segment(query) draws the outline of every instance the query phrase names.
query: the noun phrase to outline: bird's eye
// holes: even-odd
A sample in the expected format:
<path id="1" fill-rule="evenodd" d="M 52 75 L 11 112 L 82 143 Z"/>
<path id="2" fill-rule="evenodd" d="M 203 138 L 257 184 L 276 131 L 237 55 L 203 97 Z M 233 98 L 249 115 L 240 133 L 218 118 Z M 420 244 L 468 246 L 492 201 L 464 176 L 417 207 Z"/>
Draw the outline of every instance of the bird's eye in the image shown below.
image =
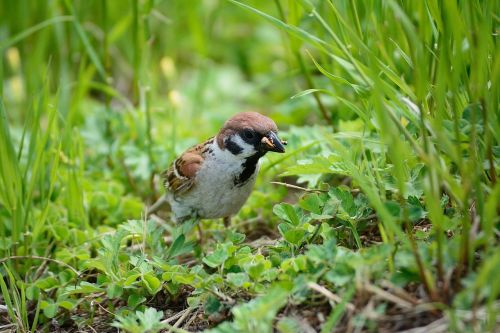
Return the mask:
<path id="1" fill-rule="evenodd" d="M 248 130 L 244 130 L 243 134 L 245 138 L 249 139 L 253 139 L 255 136 L 255 135 L 254 131 L 247 129 Z"/>

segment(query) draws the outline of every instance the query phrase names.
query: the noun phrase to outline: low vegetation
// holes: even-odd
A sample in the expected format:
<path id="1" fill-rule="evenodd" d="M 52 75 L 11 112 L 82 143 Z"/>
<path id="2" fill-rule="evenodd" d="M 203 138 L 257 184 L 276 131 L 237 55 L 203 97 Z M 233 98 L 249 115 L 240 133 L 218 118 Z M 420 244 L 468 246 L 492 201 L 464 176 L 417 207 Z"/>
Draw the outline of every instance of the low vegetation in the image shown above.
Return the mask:
<path id="1" fill-rule="evenodd" d="M 20 1 L 1 1 L 0 40 L 0 331 L 23 332 L 186 332 L 190 331 L 225 332 L 485 332 L 498 330 L 500 318 L 500 247 L 500 193 L 499 44 L 499 1 L 462 0 L 458 1 L 331 1 L 327 0 L 223 1 Z M 281 127 L 280 136 L 288 141 L 286 154 L 265 156 L 254 193 L 227 230 L 220 221 L 202 221 L 203 243 L 193 222 L 174 226 L 167 211 L 145 218 L 145 211 L 163 192 L 159 175 L 180 152 L 214 134 L 224 121 L 236 112 L 253 109 L 270 116 Z"/>

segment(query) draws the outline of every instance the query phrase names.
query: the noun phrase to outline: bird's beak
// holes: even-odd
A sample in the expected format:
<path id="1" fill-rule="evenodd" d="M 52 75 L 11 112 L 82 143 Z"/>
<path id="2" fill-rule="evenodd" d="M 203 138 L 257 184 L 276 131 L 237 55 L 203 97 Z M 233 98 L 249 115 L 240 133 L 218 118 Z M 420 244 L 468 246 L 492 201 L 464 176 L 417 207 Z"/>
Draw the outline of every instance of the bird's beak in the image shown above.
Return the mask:
<path id="1" fill-rule="evenodd" d="M 285 149 L 284 145 L 288 144 L 286 143 L 288 142 L 280 140 L 278 136 L 273 132 L 269 132 L 267 135 L 262 138 L 261 142 L 261 146 L 263 151 L 271 151 L 275 152 L 284 153 Z"/>

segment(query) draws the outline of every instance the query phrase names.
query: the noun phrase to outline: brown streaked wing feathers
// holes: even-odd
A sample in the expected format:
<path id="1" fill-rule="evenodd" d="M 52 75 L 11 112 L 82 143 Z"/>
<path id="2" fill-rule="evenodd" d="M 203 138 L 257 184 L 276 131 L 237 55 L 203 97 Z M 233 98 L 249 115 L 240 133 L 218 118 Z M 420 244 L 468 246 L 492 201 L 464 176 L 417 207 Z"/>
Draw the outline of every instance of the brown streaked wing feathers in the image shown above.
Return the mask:
<path id="1" fill-rule="evenodd" d="M 214 141 L 209 140 L 206 142 L 195 146 L 189 149 L 173 162 L 169 168 L 162 173 L 165 187 L 174 195 L 178 195 L 186 192 L 193 187 L 196 174 L 201 167 L 204 160 L 203 155 L 205 146 Z"/>

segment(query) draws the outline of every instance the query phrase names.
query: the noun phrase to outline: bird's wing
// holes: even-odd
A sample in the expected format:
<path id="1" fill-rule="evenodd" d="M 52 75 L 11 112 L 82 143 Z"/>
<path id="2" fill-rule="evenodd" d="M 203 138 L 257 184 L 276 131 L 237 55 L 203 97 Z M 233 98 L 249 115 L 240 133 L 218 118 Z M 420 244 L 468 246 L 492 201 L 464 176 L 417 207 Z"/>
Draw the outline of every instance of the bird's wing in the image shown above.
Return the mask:
<path id="1" fill-rule="evenodd" d="M 162 173 L 164 184 L 168 191 L 176 196 L 185 193 L 191 189 L 195 183 L 195 177 L 204 160 L 203 156 L 204 148 L 207 144 L 207 142 L 199 144 L 189 149 L 174 161 L 169 168 Z"/>

